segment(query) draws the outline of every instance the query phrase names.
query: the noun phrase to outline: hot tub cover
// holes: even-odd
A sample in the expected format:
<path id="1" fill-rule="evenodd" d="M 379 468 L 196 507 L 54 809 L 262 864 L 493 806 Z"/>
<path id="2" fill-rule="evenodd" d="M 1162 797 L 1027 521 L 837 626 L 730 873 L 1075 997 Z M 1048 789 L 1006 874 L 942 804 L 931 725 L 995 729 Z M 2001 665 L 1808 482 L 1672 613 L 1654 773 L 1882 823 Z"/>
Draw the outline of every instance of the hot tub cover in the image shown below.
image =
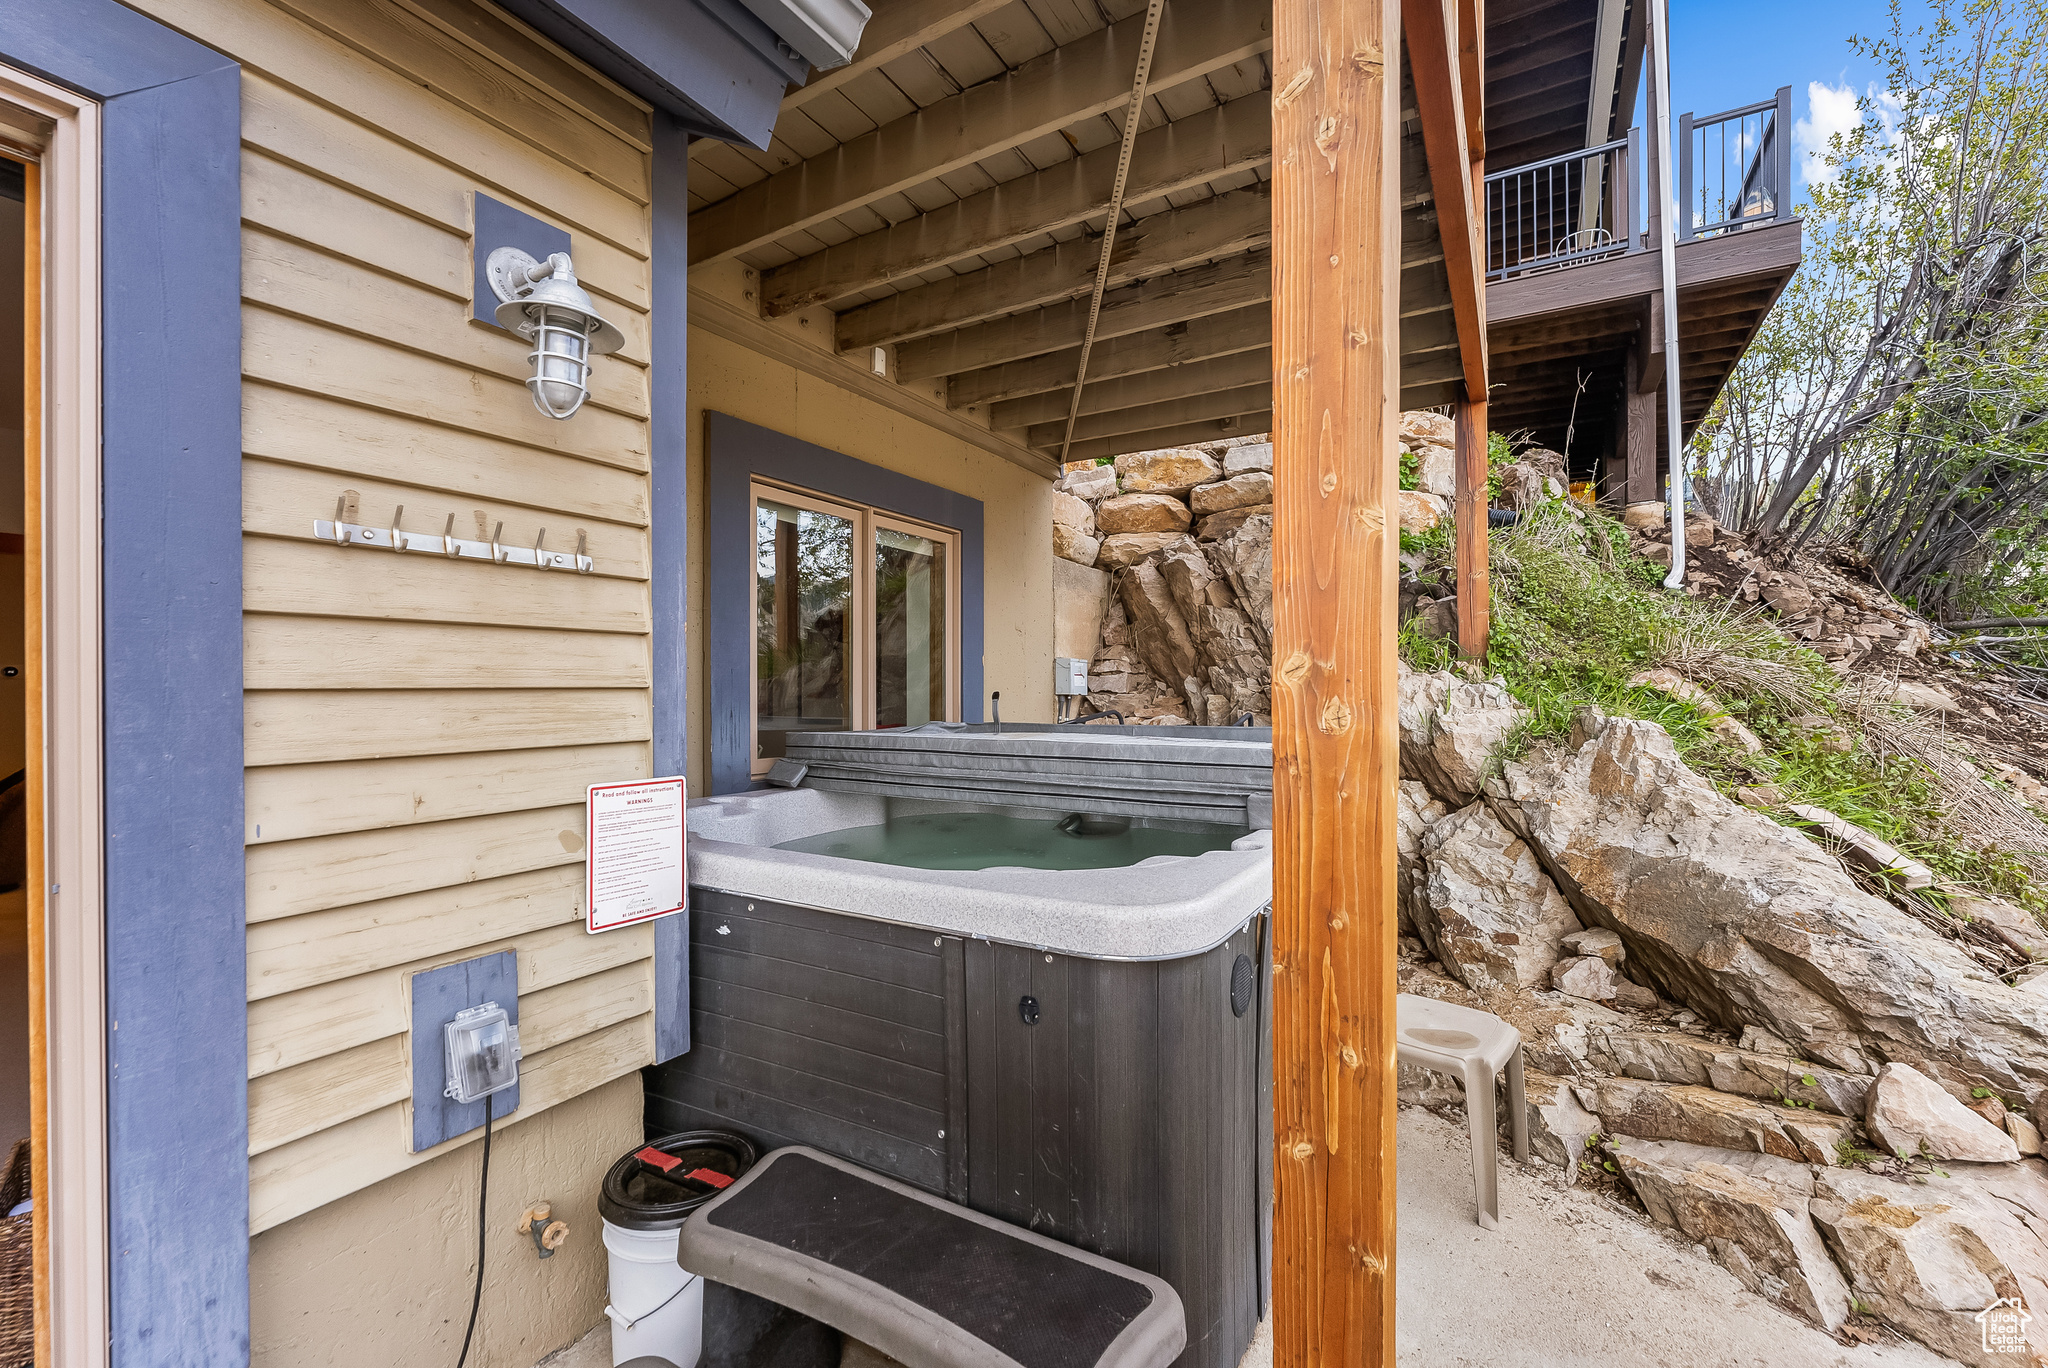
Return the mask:
<path id="1" fill-rule="evenodd" d="M 690 1217 L 680 1235 L 678 1261 L 688 1271 L 768 1299 L 836 1327 L 912 1368 L 1166 1368 L 1187 1346 L 1184 1312 L 1176 1292 L 1164 1280 L 970 1210 L 808 1147 L 775 1150 L 741 1180 Z"/>

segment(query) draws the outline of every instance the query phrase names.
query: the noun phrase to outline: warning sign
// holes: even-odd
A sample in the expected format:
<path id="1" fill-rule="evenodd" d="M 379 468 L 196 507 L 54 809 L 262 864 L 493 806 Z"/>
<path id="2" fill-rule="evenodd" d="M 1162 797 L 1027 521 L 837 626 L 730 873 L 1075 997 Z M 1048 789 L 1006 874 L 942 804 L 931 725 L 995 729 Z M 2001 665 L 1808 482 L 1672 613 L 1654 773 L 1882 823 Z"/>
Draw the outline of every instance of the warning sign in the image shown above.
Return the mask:
<path id="1" fill-rule="evenodd" d="M 682 777 L 590 786 L 587 805 L 587 931 L 594 934 L 685 910 L 685 782 Z"/>

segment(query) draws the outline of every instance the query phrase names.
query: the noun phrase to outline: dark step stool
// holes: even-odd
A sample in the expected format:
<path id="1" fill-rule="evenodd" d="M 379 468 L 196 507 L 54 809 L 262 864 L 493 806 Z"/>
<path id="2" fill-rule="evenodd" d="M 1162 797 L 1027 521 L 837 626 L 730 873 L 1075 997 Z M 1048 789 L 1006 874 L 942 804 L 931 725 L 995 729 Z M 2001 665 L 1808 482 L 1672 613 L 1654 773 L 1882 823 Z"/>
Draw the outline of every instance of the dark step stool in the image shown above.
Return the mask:
<path id="1" fill-rule="evenodd" d="M 986 1216 L 807 1147 L 793 1146 L 771 1152 L 739 1181 L 690 1216 L 681 1229 L 678 1259 L 684 1269 L 820 1320 L 913 1368 L 1167 1368 L 1187 1345 L 1181 1299 L 1162 1279 Z"/>

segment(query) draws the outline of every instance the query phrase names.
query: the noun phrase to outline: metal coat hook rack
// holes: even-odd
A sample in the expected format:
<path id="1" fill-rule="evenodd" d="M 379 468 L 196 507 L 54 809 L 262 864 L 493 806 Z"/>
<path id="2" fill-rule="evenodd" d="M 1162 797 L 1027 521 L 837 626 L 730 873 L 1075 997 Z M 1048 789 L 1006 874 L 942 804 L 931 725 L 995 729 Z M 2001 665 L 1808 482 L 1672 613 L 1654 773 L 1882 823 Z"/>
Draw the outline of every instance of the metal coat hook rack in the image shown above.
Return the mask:
<path id="1" fill-rule="evenodd" d="M 545 548 L 546 529 L 541 527 L 531 548 L 503 545 L 504 522 L 500 520 L 487 538 L 483 534 L 485 519 L 480 510 L 477 515 L 479 540 L 458 539 L 453 532 L 455 514 L 449 514 L 441 535 L 405 531 L 402 526 L 404 505 L 397 505 L 386 528 L 367 526 L 357 520 L 355 491 L 345 491 L 337 500 L 333 519 L 315 520 L 315 537 L 342 547 L 374 547 L 398 553 L 424 552 L 452 559 L 486 560 L 495 564 L 530 566 L 541 570 L 572 569 L 581 574 L 590 574 L 595 564 L 588 552 L 586 530 L 578 527 L 576 551 L 550 551 Z"/>

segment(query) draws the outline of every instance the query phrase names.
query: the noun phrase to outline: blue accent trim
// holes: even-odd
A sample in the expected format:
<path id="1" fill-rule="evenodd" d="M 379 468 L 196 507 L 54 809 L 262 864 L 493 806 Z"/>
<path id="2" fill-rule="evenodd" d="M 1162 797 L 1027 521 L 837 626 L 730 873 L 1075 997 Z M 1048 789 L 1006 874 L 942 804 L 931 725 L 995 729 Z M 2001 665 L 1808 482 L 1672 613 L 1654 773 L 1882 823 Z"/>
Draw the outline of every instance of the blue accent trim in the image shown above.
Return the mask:
<path id="1" fill-rule="evenodd" d="M 650 396 L 652 679 L 652 751 L 655 776 L 684 775 L 688 758 L 688 428 L 687 327 L 688 133 L 679 122 L 658 111 L 653 118 L 652 286 Z M 674 1058 L 690 1049 L 688 910 L 655 921 L 655 1063 Z"/>
<path id="2" fill-rule="evenodd" d="M 504 1009 L 515 1026 L 519 1020 L 516 953 L 506 950 L 411 975 L 412 1152 L 416 1153 L 484 1126 L 485 1103 L 458 1104 L 444 1094 L 447 1081 L 445 1027 L 462 1010 L 492 1001 Z M 490 1098 L 495 1119 L 502 1121 L 519 1107 L 520 1085 L 516 1084 Z"/>
<path id="3" fill-rule="evenodd" d="M 981 721 L 983 633 L 983 506 L 980 501 L 720 413 L 706 411 L 707 573 L 711 793 L 724 794 L 751 789 L 750 673 L 754 657 L 754 611 L 750 599 L 753 547 L 749 486 L 754 477 L 772 479 L 827 496 L 874 507 L 958 531 L 961 537 L 961 692 L 963 721 Z"/>
<path id="4" fill-rule="evenodd" d="M 496 0 L 499 4 L 622 86 L 680 119 L 686 131 L 727 141 L 740 140 L 766 150 L 787 85 L 806 81 L 810 67 L 801 57 L 785 56 L 775 32 L 737 0 Z"/>
<path id="5" fill-rule="evenodd" d="M 572 253 L 571 234 L 481 192 L 473 192 L 471 248 L 473 261 L 473 319 L 496 327 L 496 310 L 500 302 L 488 281 L 486 267 L 490 252 L 500 247 L 517 247 L 542 262 L 555 253 Z"/>
<path id="6" fill-rule="evenodd" d="M 102 101 L 104 775 L 112 1360 L 120 1366 L 247 1363 L 249 1347 L 246 991 L 242 766 L 239 67 L 229 59 L 111 0 L 0 0 L 0 58 Z"/>

